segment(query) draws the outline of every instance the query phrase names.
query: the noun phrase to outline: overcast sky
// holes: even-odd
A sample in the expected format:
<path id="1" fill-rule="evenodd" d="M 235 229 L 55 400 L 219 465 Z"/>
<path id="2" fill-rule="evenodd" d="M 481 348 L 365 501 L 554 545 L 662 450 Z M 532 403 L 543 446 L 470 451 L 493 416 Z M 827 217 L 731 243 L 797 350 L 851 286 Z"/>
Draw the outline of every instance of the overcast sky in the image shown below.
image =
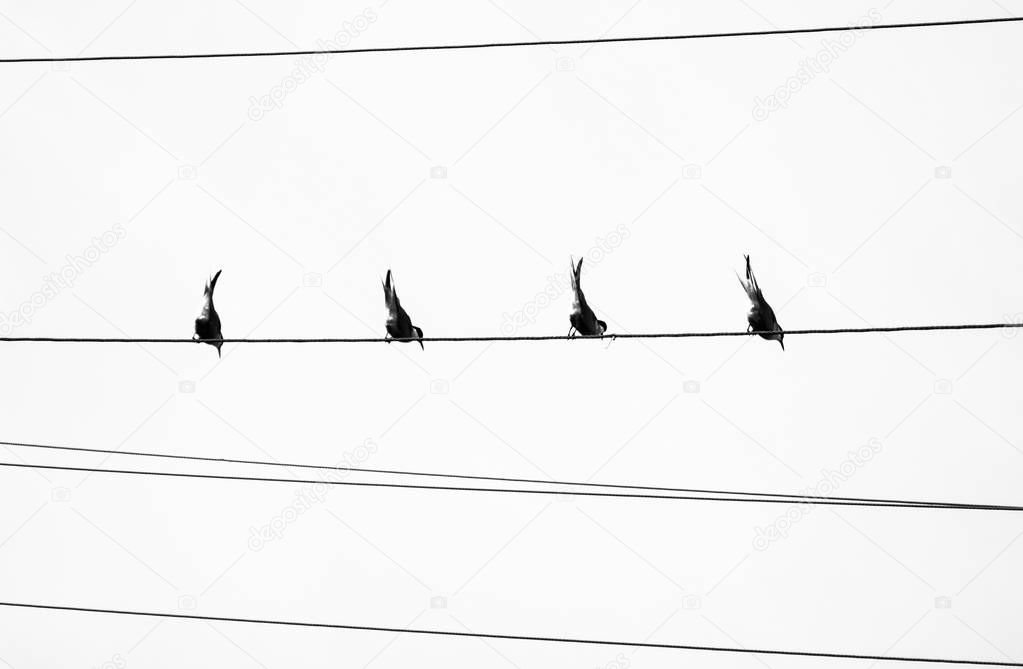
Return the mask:
<path id="1" fill-rule="evenodd" d="M 0 330 L 20 335 L 189 337 L 208 273 L 224 268 L 216 295 L 226 337 L 383 336 L 382 276 L 392 267 L 403 304 L 426 335 L 563 334 L 569 329 L 568 257 L 585 255 L 585 295 L 613 332 L 745 329 L 747 301 L 735 275 L 747 252 L 784 328 L 1020 320 L 1023 315 L 1023 205 L 1018 150 L 1023 140 L 1023 42 L 1018 25 L 571 47 L 287 58 L 0 66 Z M 352 488 L 116 476 L 5 468 L 0 474 L 0 600 L 399 627 L 841 652 L 1023 660 L 1019 621 L 1023 517 L 1005 512 L 851 509 Z M 0 344 L 2 439 L 97 448 L 565 480 L 793 492 L 1021 504 L 1023 432 L 1018 383 L 1023 335 L 995 331 L 787 338 L 786 348 L 758 339 L 397 345 L 225 345 L 222 360 L 209 345 Z M 681 2 L 662 0 L 431 2 L 385 0 L 285 3 L 255 1 L 0 3 L 0 57 L 307 49 L 700 32 L 1023 15 L 1021 1 Z M 411 665 L 471 667 L 812 667 L 811 660 L 202 623 L 0 608 L 0 664 L 12 667 L 406 667 Z M 0 460 L 260 475 L 293 472 L 8 449 Z"/>

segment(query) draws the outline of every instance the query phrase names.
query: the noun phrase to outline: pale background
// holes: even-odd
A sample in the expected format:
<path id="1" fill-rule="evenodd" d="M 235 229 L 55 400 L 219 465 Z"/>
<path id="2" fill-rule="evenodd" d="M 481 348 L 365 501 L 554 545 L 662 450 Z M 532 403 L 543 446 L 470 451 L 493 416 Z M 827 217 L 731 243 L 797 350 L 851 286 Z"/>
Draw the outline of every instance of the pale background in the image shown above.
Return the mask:
<path id="1" fill-rule="evenodd" d="M 564 334 L 571 301 L 566 293 L 535 313 L 536 294 L 620 225 L 629 236 L 588 269 L 583 285 L 594 308 L 617 331 L 745 329 L 745 297 L 734 275 L 748 251 L 785 328 L 1015 320 L 1023 308 L 1020 147 L 1023 137 L 1023 26 L 1005 25 L 865 33 L 764 121 L 752 111 L 837 35 L 337 57 L 255 121 L 249 99 L 270 94 L 297 67 L 291 58 L 0 66 L 0 312 L 12 313 L 103 232 L 120 223 L 127 234 L 13 332 L 24 335 L 189 337 L 207 273 L 224 267 L 217 297 L 226 336 L 382 336 L 382 275 L 392 266 L 403 303 L 428 336 L 507 333 L 506 316 L 533 304 L 521 334 Z M 249 547 L 251 529 L 277 522 L 295 502 L 299 486 L 6 470 L 0 472 L 0 600 L 359 624 L 752 647 L 1019 660 L 1023 517 L 1009 513 L 818 508 L 761 551 L 752 542 L 787 507 L 336 488 L 257 551 Z M 185 346 L 8 344 L 0 345 L 2 440 L 335 464 L 369 438 L 376 449 L 363 465 L 497 475 L 793 492 L 816 485 L 874 437 L 881 451 L 840 485 L 839 494 L 1021 504 L 1020 339 L 997 331 L 788 338 L 786 351 L 759 339 L 468 344 L 269 346 Z M 11 56 L 316 48 L 369 7 L 376 18 L 350 45 L 365 46 L 697 32 L 853 23 L 876 12 L 886 22 L 1021 14 L 1023 2 L 558 2 L 119 2 L 0 3 L 0 55 Z M 815 660 L 356 633 L 0 609 L 0 664 L 20 669 L 55 666 L 564 667 L 811 667 Z M 100 458 L 9 449 L 2 460 L 97 465 Z M 107 466 L 176 467 L 120 457 Z M 189 471 L 262 473 L 266 470 L 193 466 Z"/>

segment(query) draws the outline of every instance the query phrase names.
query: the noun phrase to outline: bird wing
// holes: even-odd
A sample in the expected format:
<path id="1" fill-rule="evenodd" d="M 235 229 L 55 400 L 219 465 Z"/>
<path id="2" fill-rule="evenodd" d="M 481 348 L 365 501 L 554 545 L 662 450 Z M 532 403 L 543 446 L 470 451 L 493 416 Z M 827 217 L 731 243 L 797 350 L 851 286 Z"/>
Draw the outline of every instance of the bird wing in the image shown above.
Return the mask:
<path id="1" fill-rule="evenodd" d="M 211 312 L 212 306 L 208 297 L 205 297 L 203 303 L 201 307 L 200 313 L 196 320 L 199 321 L 209 321 L 210 316 Z"/>
<path id="2" fill-rule="evenodd" d="M 216 314 L 213 304 L 213 292 L 222 270 L 218 270 L 212 278 L 208 279 L 204 288 L 203 302 L 201 307 L 200 314 L 196 321 L 209 321 L 212 314 L 215 318 Z"/>
<path id="3" fill-rule="evenodd" d="M 221 320 L 215 308 L 211 310 L 209 317 L 209 322 L 210 338 L 215 339 L 222 339 L 223 337 L 221 327 Z"/>
<path id="4" fill-rule="evenodd" d="M 383 286 L 385 297 L 385 305 L 389 313 L 389 320 L 396 318 L 397 313 L 400 309 L 400 305 L 393 282 L 391 270 L 388 270 L 386 276 Z"/>
<path id="5" fill-rule="evenodd" d="M 752 270 L 749 256 L 746 255 L 746 281 L 740 279 L 752 303 L 749 316 L 752 324 L 754 320 L 758 323 L 756 327 L 766 330 L 781 330 L 772 308 L 767 302 Z"/>
<path id="6" fill-rule="evenodd" d="M 218 271 L 206 284 L 199 316 L 195 320 L 195 333 L 202 339 L 221 339 L 221 321 L 213 303 L 213 292 L 221 271 Z"/>
<path id="7" fill-rule="evenodd" d="M 778 323 L 776 316 L 772 308 L 766 302 L 762 302 L 762 313 L 768 330 L 776 330 L 780 331 L 781 327 Z"/>
<path id="8" fill-rule="evenodd" d="M 746 264 L 746 275 L 745 279 L 737 274 L 739 281 L 751 302 L 756 306 L 763 301 L 763 296 L 752 270 L 749 255 L 745 256 Z"/>
<path id="9" fill-rule="evenodd" d="M 749 256 L 747 254 L 746 259 L 746 275 L 753 292 L 760 301 L 763 301 L 763 294 L 760 288 L 757 280 L 752 270 Z"/>
<path id="10" fill-rule="evenodd" d="M 207 285 L 207 291 L 211 298 L 214 290 L 221 273 L 222 269 L 217 271 Z"/>
<path id="11" fill-rule="evenodd" d="M 581 257 L 577 264 L 570 258 L 571 279 L 573 292 L 573 312 L 579 313 L 588 308 L 586 302 L 584 295 L 581 289 L 581 268 L 583 260 Z"/>
<path id="12" fill-rule="evenodd" d="M 740 276 L 736 272 L 736 275 L 740 283 L 747 295 L 751 302 L 756 303 L 757 299 L 757 293 L 752 283 L 745 280 Z"/>
<path id="13" fill-rule="evenodd" d="M 215 279 L 208 279 L 205 285 L 203 297 L 199 315 L 196 320 L 198 321 L 208 322 L 213 309 L 212 298 L 212 293 L 215 283 Z M 216 275 L 219 276 L 219 271 Z"/>

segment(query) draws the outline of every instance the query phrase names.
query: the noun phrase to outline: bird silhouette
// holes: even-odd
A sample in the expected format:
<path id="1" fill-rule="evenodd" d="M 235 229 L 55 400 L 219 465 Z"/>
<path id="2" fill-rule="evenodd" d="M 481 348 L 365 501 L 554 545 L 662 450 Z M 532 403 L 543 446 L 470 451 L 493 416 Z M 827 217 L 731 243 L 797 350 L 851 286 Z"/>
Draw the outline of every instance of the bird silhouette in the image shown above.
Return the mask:
<path id="1" fill-rule="evenodd" d="M 416 340 L 425 351 L 422 340 L 423 332 L 421 328 L 413 325 L 409 316 L 400 304 L 392 277 L 392 271 L 388 269 L 383 286 L 385 297 L 385 302 L 388 312 L 386 324 L 386 332 L 390 338 L 407 341 Z"/>
<path id="2" fill-rule="evenodd" d="M 752 270 L 749 256 L 745 254 L 746 268 L 746 276 L 745 280 L 741 277 L 737 276 L 751 302 L 751 306 L 747 316 L 748 322 L 748 331 L 755 331 L 760 332 L 760 336 L 765 339 L 778 341 L 783 351 L 785 347 L 783 341 L 784 334 L 777 320 L 773 310 L 764 297 Z"/>
<path id="3" fill-rule="evenodd" d="M 213 302 L 213 292 L 222 270 L 218 270 L 214 276 L 207 281 L 204 291 L 203 305 L 200 314 L 195 320 L 195 332 L 192 337 L 194 341 L 207 343 L 216 347 L 218 354 L 218 359 L 221 355 L 221 347 L 223 343 L 223 337 L 221 329 L 221 321 Z"/>
<path id="4" fill-rule="evenodd" d="M 576 265 L 570 256 L 570 266 L 572 273 L 572 285 L 574 296 L 572 311 L 570 318 L 571 325 L 568 336 L 573 336 L 573 330 L 583 336 L 600 336 L 608 329 L 604 321 L 597 319 L 593 311 L 589 306 L 581 289 L 580 282 L 581 268 L 583 261 L 582 257 Z"/>

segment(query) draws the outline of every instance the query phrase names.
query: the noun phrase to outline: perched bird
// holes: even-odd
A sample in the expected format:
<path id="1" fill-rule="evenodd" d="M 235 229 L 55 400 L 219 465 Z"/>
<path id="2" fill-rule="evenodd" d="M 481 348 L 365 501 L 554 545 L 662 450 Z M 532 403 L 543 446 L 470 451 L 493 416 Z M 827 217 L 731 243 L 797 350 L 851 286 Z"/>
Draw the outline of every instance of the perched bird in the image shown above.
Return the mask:
<path id="1" fill-rule="evenodd" d="M 751 268 L 750 259 L 746 254 L 746 279 L 737 276 L 751 302 L 750 310 L 747 316 L 749 326 L 747 331 L 756 331 L 761 332 L 760 336 L 765 339 L 772 340 L 777 340 L 784 351 L 783 338 L 784 334 L 776 318 L 774 311 L 765 299 Z"/>
<path id="2" fill-rule="evenodd" d="M 222 270 L 218 270 L 214 276 L 207 281 L 204 291 L 203 305 L 200 314 L 195 320 L 195 332 L 192 337 L 194 341 L 207 343 L 217 348 L 219 358 L 221 354 L 221 347 L 223 343 L 223 337 L 221 329 L 221 321 L 213 302 L 213 292 Z"/>
<path id="3" fill-rule="evenodd" d="M 385 296 L 385 303 L 388 313 L 386 324 L 387 335 L 391 338 L 409 341 L 415 339 L 425 351 L 422 340 L 423 334 L 422 329 L 413 325 L 409 316 L 400 304 L 395 288 L 390 268 L 383 284 Z"/>
<path id="4" fill-rule="evenodd" d="M 573 330 L 583 336 L 600 336 L 608 329 L 605 322 L 597 319 L 593 311 L 587 303 L 580 286 L 581 267 L 583 262 L 581 257 L 576 265 L 570 256 L 570 266 L 572 273 L 572 285 L 574 296 L 572 311 L 570 318 L 571 325 L 568 336 L 573 336 Z"/>

